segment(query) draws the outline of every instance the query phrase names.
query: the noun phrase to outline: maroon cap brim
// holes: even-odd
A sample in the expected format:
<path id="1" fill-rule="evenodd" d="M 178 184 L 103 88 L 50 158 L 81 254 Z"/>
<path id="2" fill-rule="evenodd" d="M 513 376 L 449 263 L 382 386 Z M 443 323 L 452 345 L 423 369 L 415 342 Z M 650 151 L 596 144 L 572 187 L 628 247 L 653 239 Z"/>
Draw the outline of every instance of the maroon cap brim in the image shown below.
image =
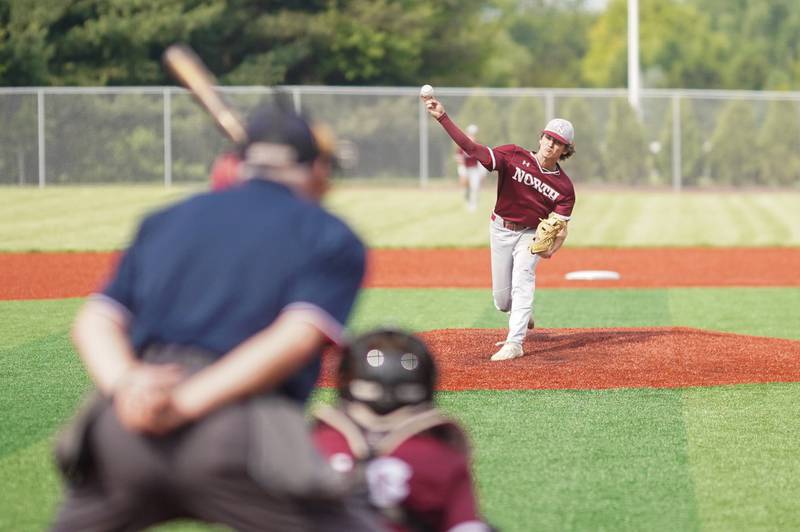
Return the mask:
<path id="1" fill-rule="evenodd" d="M 562 143 L 566 145 L 570 145 L 571 143 L 558 134 L 549 130 L 544 129 L 543 132 L 544 133 L 556 139 Z"/>

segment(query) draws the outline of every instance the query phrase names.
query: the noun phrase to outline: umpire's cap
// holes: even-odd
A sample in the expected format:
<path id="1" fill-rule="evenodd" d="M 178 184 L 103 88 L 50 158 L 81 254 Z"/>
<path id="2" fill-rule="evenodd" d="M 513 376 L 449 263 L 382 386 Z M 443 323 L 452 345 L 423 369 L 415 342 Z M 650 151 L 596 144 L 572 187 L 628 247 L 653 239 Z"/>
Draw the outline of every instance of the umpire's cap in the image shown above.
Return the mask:
<path id="1" fill-rule="evenodd" d="M 339 367 L 338 384 L 340 396 L 344 399 L 364 403 L 377 413 L 383 415 L 404 406 L 432 402 L 436 379 L 436 366 L 431 353 L 425 343 L 416 336 L 395 329 L 381 328 L 359 336 L 346 347 Z"/>
<path id="2" fill-rule="evenodd" d="M 259 107 L 249 116 L 246 127 L 248 141 L 243 150 L 242 158 L 246 163 L 262 166 L 286 166 L 311 162 L 322 155 L 333 159 L 335 140 L 329 129 L 321 124 L 311 125 L 306 118 L 280 106 L 270 104 Z"/>

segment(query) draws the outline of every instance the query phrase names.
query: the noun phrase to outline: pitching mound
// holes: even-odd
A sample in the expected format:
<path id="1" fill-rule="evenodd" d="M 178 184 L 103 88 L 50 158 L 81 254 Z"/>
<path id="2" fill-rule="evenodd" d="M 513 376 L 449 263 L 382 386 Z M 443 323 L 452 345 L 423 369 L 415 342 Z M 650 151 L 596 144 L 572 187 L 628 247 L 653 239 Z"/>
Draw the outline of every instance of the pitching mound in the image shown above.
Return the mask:
<path id="1" fill-rule="evenodd" d="M 496 349 L 495 342 L 505 339 L 505 330 L 483 329 L 447 329 L 420 333 L 436 354 L 441 376 L 439 389 L 446 390 L 486 389 L 596 389 L 626 387 L 679 387 L 774 382 L 800 382 L 800 341 L 778 339 L 712 332 L 689 328 L 624 328 L 620 329 L 541 329 L 530 335 L 524 346 L 525 357 L 503 362 L 492 362 L 488 359 Z M 331 387 L 338 357 L 331 352 L 324 357 L 322 384 Z"/>

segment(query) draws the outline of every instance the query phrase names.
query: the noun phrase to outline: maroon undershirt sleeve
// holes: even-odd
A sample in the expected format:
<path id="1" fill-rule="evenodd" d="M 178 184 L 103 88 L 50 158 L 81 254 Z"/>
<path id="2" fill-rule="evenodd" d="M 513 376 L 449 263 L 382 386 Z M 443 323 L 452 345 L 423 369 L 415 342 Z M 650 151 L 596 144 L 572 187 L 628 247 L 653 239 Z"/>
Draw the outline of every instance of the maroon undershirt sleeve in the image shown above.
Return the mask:
<path id="1" fill-rule="evenodd" d="M 468 155 L 475 158 L 485 166 L 490 167 L 492 163 L 492 159 L 488 147 L 475 142 L 472 140 L 462 131 L 458 127 L 449 117 L 446 113 L 437 119 L 448 134 L 459 147 Z"/>

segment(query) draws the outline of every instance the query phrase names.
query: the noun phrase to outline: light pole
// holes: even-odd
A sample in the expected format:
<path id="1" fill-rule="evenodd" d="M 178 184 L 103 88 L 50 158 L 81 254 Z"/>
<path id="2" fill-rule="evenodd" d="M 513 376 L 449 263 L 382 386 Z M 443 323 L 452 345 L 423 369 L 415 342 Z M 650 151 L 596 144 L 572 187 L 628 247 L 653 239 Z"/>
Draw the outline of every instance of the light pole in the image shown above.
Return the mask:
<path id="1" fill-rule="evenodd" d="M 639 115 L 640 111 L 640 98 L 639 94 L 640 88 L 639 55 L 639 19 L 638 0 L 628 0 L 627 4 L 628 10 L 628 18 L 627 22 L 628 36 L 628 98 L 631 106 Z"/>

